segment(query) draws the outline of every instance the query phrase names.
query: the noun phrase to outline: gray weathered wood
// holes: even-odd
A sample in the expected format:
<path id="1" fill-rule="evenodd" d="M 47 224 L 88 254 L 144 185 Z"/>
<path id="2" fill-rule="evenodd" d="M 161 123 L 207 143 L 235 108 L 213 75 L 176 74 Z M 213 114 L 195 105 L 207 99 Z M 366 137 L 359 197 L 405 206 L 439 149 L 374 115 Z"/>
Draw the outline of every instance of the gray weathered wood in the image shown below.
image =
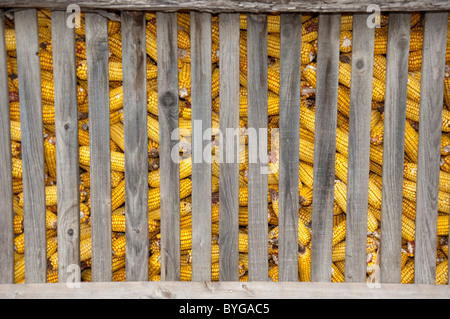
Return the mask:
<path id="1" fill-rule="evenodd" d="M 298 140 L 299 136 L 300 116 L 300 64 L 301 58 L 300 54 L 301 40 L 301 14 L 281 14 L 280 29 L 280 93 L 279 158 L 279 217 L 278 222 L 279 228 L 278 281 L 297 281 L 298 275 L 298 243 L 299 177 L 299 145 Z"/>
<path id="2" fill-rule="evenodd" d="M 436 280 L 436 253 L 438 201 L 439 184 L 442 107 L 444 83 L 445 64 L 448 12 L 439 13 L 425 13 L 424 38 L 422 60 L 422 67 L 419 130 L 419 143 L 417 181 L 415 258 L 415 271 L 414 282 L 421 284 L 434 284 Z"/>
<path id="3" fill-rule="evenodd" d="M 249 248 L 249 281 L 264 281 L 268 279 L 268 216 L 267 212 L 268 198 L 268 160 L 267 156 L 268 148 L 268 137 L 267 133 L 268 127 L 268 86 L 267 53 L 267 15 L 248 14 L 247 19 L 247 50 L 248 72 L 247 80 L 248 100 L 248 125 L 249 137 L 248 152 L 249 156 L 248 171 L 248 226 Z"/>
<path id="4" fill-rule="evenodd" d="M 21 139 L 23 174 L 24 229 L 25 237 L 25 282 L 30 283 L 45 282 L 47 273 L 46 244 L 46 217 L 45 194 L 44 157 L 44 150 L 42 134 L 43 128 L 42 103 L 40 69 L 40 57 L 36 54 L 39 50 L 37 15 L 35 8 L 15 13 L 15 23 L 20 105 Z"/>
<path id="5" fill-rule="evenodd" d="M 211 190 L 212 186 L 211 150 L 208 146 L 211 142 L 211 134 L 206 136 L 205 132 L 211 127 L 211 81 L 212 68 L 211 63 L 211 48 L 212 44 L 211 29 L 212 18 L 210 14 L 204 13 L 191 12 L 190 20 L 191 24 L 191 74 L 192 128 L 192 281 L 211 281 L 211 209 L 212 201 Z"/>
<path id="6" fill-rule="evenodd" d="M 337 115 L 338 82 L 339 68 L 339 58 L 340 14 L 321 14 L 319 18 L 318 51 L 317 62 L 316 107 L 315 139 L 314 150 L 314 171 L 312 227 L 311 260 L 311 281 L 331 281 L 331 263 L 333 220 L 335 167 Z"/>
<path id="7" fill-rule="evenodd" d="M 168 299 L 221 299 L 226 300 L 235 299 L 345 299 L 409 299 L 450 298 L 449 287 L 445 285 L 423 285 L 381 284 L 375 288 L 364 283 L 294 282 L 180 282 L 163 282 L 154 281 L 150 282 L 104 282 L 94 283 L 84 282 L 80 283 L 80 289 L 69 289 L 65 283 L 45 284 L 34 284 L 16 285 L 12 284 L 0 285 L 0 298 L 17 299 L 29 298 L 36 299 L 72 298 L 77 299 L 141 299 L 145 298 Z M 270 312 L 270 302 L 268 300 Z"/>
<path id="8" fill-rule="evenodd" d="M 239 221 L 239 163 L 238 159 L 239 145 L 239 52 L 239 14 L 232 14 L 224 13 L 219 15 L 220 50 L 220 112 L 219 117 L 221 137 L 220 153 L 219 182 L 219 245 L 220 281 L 237 281 L 239 277 L 238 269 L 239 261 L 238 243 Z"/>
<path id="9" fill-rule="evenodd" d="M 350 99 L 348 169 L 347 188 L 347 220 L 345 270 L 345 281 L 350 282 L 366 282 L 366 267 L 367 249 L 366 245 L 369 169 L 370 133 L 372 89 L 374 46 L 374 29 L 367 26 L 368 14 L 354 14 L 353 20 L 352 65 Z"/>
<path id="10" fill-rule="evenodd" d="M 160 150 L 160 168 L 161 220 L 161 280 L 166 281 L 180 280 L 180 206 L 179 167 L 178 158 L 172 158 L 171 151 L 177 146 L 179 135 L 172 136 L 172 132 L 178 128 L 178 88 L 177 31 L 177 13 L 163 13 L 157 12 L 157 19 L 158 90 L 158 107 Z"/>
<path id="11" fill-rule="evenodd" d="M 147 115 L 146 66 L 147 61 L 145 43 L 145 12 L 125 11 L 121 15 L 122 34 L 123 76 L 124 111 L 125 179 L 126 252 L 126 281 L 143 281 L 148 280 L 149 237 L 148 214 L 148 148 Z"/>
<path id="12" fill-rule="evenodd" d="M 9 284 L 14 283 L 14 243 L 13 220 L 14 215 L 13 206 L 12 174 L 11 167 L 12 163 L 11 156 L 11 140 L 10 129 L 9 100 L 8 79 L 4 27 L 4 19 L 2 15 L 0 18 L 0 74 L 1 78 L 0 85 L 0 113 L 3 114 L 0 118 L 0 163 L 3 163 L 0 167 L 0 204 L 0 221 L 0 284 Z M 1 15 L 3 10 L 0 10 Z"/>
<path id="13" fill-rule="evenodd" d="M 52 28 L 52 41 L 55 105 L 56 162 L 57 176 L 57 194 L 58 202 L 57 206 L 58 228 L 58 282 L 66 282 L 70 278 L 77 282 L 81 281 L 80 272 L 71 273 L 71 265 L 79 266 L 80 260 L 80 229 L 79 162 L 78 121 L 76 65 L 75 48 L 75 29 L 67 27 L 66 21 L 69 15 L 63 11 L 53 11 L 51 15 Z"/>
<path id="14" fill-rule="evenodd" d="M 293 0 L 288 2 L 267 0 L 263 1 L 259 0 L 232 1 L 220 0 L 197 1 L 197 0 L 176 1 L 162 0 L 104 0 L 100 1 L 88 0 L 67 0 L 63 1 L 41 0 L 40 1 L 0 0 L 0 7 L 40 7 L 66 9 L 69 4 L 76 4 L 83 8 L 96 8 L 138 10 L 139 9 L 168 11 L 173 12 L 181 9 L 186 10 L 197 10 L 209 12 L 218 12 L 222 11 L 237 12 L 243 11 L 252 12 L 271 12 L 275 11 L 282 12 L 334 12 L 338 11 L 345 12 L 366 12 L 368 5 L 373 4 L 378 5 L 382 11 L 414 11 L 423 10 L 432 11 L 449 10 L 450 6 L 447 0 L 433 0 L 415 1 L 393 0 L 388 1 L 382 0 L 361 1 L 347 0 L 334 0 L 330 1 L 320 0 Z"/>
<path id="15" fill-rule="evenodd" d="M 381 281 L 385 283 L 401 283 L 401 250 L 402 208 L 403 178 L 405 132 L 407 88 L 408 61 L 410 42 L 410 28 L 411 14 L 403 13 L 391 13 L 389 17 L 389 23 L 386 76 L 385 110 L 384 125 L 385 131 L 383 145 L 382 203 L 381 232 L 380 261 Z"/>
<path id="16" fill-rule="evenodd" d="M 92 281 L 112 281 L 112 260 L 111 213 L 111 158 L 110 141 L 109 82 L 108 62 L 109 58 L 107 24 L 107 19 L 95 13 L 85 13 L 87 67 L 88 73 L 88 85 L 90 156 L 91 198 L 92 249 Z"/>

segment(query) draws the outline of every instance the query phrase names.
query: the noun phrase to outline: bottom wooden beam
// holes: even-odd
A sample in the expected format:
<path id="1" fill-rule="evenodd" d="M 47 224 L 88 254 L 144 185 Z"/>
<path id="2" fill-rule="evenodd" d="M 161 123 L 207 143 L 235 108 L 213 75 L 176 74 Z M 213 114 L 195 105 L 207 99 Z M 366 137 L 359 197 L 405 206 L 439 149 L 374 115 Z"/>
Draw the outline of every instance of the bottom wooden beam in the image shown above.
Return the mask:
<path id="1" fill-rule="evenodd" d="M 69 298 L 92 299 L 135 299 L 139 298 L 176 299 L 247 299 L 251 298 L 264 299 L 315 299 L 319 298 L 324 299 L 350 298 L 361 299 L 376 299 L 380 298 L 397 299 L 450 298 L 450 289 L 448 285 L 391 284 L 341 283 L 279 282 L 169 282 L 99 282 L 91 283 L 83 282 L 79 284 L 79 288 L 70 288 L 66 283 L 40 284 L 8 284 L 0 285 L 0 299 L 24 298 L 29 299 Z"/>

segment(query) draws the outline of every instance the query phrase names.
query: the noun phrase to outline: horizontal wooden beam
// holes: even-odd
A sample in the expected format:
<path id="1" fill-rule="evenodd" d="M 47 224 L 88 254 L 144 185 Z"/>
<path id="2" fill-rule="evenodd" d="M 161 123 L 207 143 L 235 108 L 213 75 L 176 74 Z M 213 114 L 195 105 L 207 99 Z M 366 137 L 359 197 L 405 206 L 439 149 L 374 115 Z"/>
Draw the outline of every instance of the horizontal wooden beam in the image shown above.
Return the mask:
<path id="1" fill-rule="evenodd" d="M 245 299 L 249 298 L 266 299 L 304 299 L 315 299 L 356 298 L 371 299 L 384 298 L 389 299 L 400 298 L 404 299 L 425 298 L 450 298 L 450 289 L 448 285 L 390 284 L 345 283 L 311 282 L 94 282 L 81 282 L 78 288 L 74 287 L 70 288 L 66 283 L 38 284 L 8 284 L 0 285 L 0 299 L 20 298 L 33 299 L 65 298 L 96 299 L 104 298 L 111 299 L 139 298 L 190 299 L 194 298 L 203 299 Z"/>
<path id="2" fill-rule="evenodd" d="M 446 0 L 433 0 L 415 1 L 393 0 L 386 1 L 382 0 L 359 1 L 351 0 L 294 0 L 290 1 L 258 0 L 232 1 L 228 0 L 207 0 L 203 1 L 193 0 L 176 1 L 168 0 L 101 0 L 97 1 L 93 0 L 63 0 L 59 1 L 49 0 L 32 1 L 14 0 L 0 0 L 0 7 L 19 8 L 43 7 L 51 9 L 66 9 L 68 5 L 73 4 L 80 6 L 81 9 L 91 9 L 96 8 L 100 9 L 145 10 L 171 11 L 184 10 L 196 10 L 206 12 L 254 12 L 252 13 L 264 12 L 367 12 L 369 5 L 378 5 L 381 11 L 435 11 L 450 10 L 450 2 Z"/>

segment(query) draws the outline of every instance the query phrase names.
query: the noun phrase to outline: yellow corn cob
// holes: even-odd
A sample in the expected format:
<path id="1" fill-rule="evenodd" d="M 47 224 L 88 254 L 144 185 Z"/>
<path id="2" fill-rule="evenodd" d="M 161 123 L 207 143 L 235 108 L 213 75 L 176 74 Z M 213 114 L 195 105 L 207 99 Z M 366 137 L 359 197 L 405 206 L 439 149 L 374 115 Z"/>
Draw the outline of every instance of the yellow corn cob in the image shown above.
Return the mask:
<path id="1" fill-rule="evenodd" d="M 179 26 L 181 26 L 188 34 L 190 31 L 190 15 L 187 13 L 183 13 L 179 12 L 177 15 L 177 21 Z"/>
<path id="2" fill-rule="evenodd" d="M 348 158 L 343 155 L 339 153 L 335 153 L 335 174 L 337 178 L 345 183 L 347 183 L 348 162 Z"/>
<path id="3" fill-rule="evenodd" d="M 313 193 L 312 189 L 305 185 L 299 189 L 299 199 L 300 205 L 304 206 L 308 206 L 312 204 L 312 199 L 313 199 L 312 195 Z"/>
<path id="4" fill-rule="evenodd" d="M 379 121 L 372 129 L 370 135 L 371 133 L 370 142 L 374 145 L 380 145 L 383 143 L 384 131 L 384 121 Z"/>
<path id="5" fill-rule="evenodd" d="M 404 179 L 403 182 L 403 197 L 413 202 L 415 202 L 416 198 L 416 184 L 415 182 Z M 445 192 L 439 191 L 438 196 L 438 211 L 443 213 L 448 214 L 450 207 L 450 196 Z"/>
<path id="6" fill-rule="evenodd" d="M 418 151 L 418 132 L 412 127 L 410 123 L 406 122 L 405 129 L 406 129 L 405 134 L 405 152 L 408 157 L 415 163 L 417 163 Z"/>
<path id="7" fill-rule="evenodd" d="M 300 162 L 299 167 L 299 176 L 302 183 L 303 184 L 312 189 L 313 187 L 313 167 L 310 165 L 306 163 L 302 162 Z"/>
<path id="8" fill-rule="evenodd" d="M 125 160 L 124 157 L 124 153 L 111 151 L 111 170 L 122 172 L 126 171 L 125 170 L 124 163 Z M 90 166 L 90 153 L 89 146 L 81 146 L 79 149 L 79 153 L 80 157 L 79 161 L 81 165 Z"/>
<path id="9" fill-rule="evenodd" d="M 156 142 L 159 142 L 159 124 L 158 119 L 155 118 L 149 115 L 147 118 L 147 130 L 149 139 Z"/>
<path id="10" fill-rule="evenodd" d="M 40 50 L 39 54 L 38 54 L 40 57 L 40 65 L 41 69 L 51 71 L 53 71 L 53 60 L 52 53 L 48 51 L 44 50 Z"/>
<path id="11" fill-rule="evenodd" d="M 344 53 L 347 53 L 352 51 L 352 32 L 347 30 L 341 30 L 340 39 L 340 51 Z"/>
<path id="12" fill-rule="evenodd" d="M 439 173 L 439 189 L 440 191 L 449 193 L 450 191 L 450 173 L 441 170 Z M 414 182 L 417 182 L 417 164 L 415 163 L 405 163 L 404 168 L 404 178 L 405 178 Z"/>
<path id="13" fill-rule="evenodd" d="M 333 246 L 344 240 L 346 233 L 346 220 L 344 220 L 334 227 L 333 228 L 333 237 L 332 244 Z"/>
<path id="14" fill-rule="evenodd" d="M 385 83 L 386 69 L 386 57 L 383 55 L 379 55 L 381 54 L 377 55 L 374 55 L 374 59 L 373 76 L 378 79 L 382 82 Z"/>
<path id="15" fill-rule="evenodd" d="M 111 193 L 112 205 L 112 209 L 113 211 L 123 205 L 125 201 L 125 179 L 121 181 L 118 186 L 113 189 Z"/>
<path id="16" fill-rule="evenodd" d="M 446 285 L 448 282 L 448 260 L 445 260 L 437 265 L 436 268 L 436 285 Z"/>
<path id="17" fill-rule="evenodd" d="M 121 59 L 122 57 L 122 49 L 121 32 L 118 32 L 114 34 L 110 34 L 108 38 L 108 44 L 111 55 L 113 55 Z"/>
<path id="18" fill-rule="evenodd" d="M 12 28 L 5 28 L 5 32 L 6 50 L 9 51 L 15 51 L 16 49 L 15 30 Z"/>
<path id="19" fill-rule="evenodd" d="M 401 273 L 401 283 L 404 284 L 410 284 L 414 283 L 414 261 L 412 258 L 411 260 L 407 262 L 405 266 L 402 268 Z"/>
<path id="20" fill-rule="evenodd" d="M 409 56 L 408 67 L 408 71 L 411 72 L 419 71 L 421 70 L 422 60 L 422 50 L 420 50 L 416 51 L 410 52 Z"/>
<path id="21" fill-rule="evenodd" d="M 49 137 L 44 140 L 44 146 L 45 162 L 47 166 L 49 173 L 50 177 L 56 178 L 56 145 L 55 147 L 56 141 L 54 137 Z"/>
<path id="22" fill-rule="evenodd" d="M 342 32 L 343 31 L 351 31 L 353 26 L 353 15 L 349 14 L 342 14 L 341 17 L 341 34 Z"/>
<path id="23" fill-rule="evenodd" d="M 310 248 L 301 244 L 299 244 L 298 252 L 299 250 L 298 259 L 298 265 L 299 281 L 308 282 L 311 280 L 311 252 Z"/>
<path id="24" fill-rule="evenodd" d="M 181 67 L 179 69 L 179 76 L 178 74 L 179 82 L 179 97 L 181 98 L 185 98 L 189 96 L 190 96 L 191 90 L 191 67 L 190 63 L 181 63 Z"/>
<path id="25" fill-rule="evenodd" d="M 423 40 L 423 30 L 422 28 L 418 28 L 411 31 L 410 38 L 410 51 L 412 52 L 416 51 L 420 51 L 422 50 Z"/>
<path id="26" fill-rule="evenodd" d="M 22 160 L 19 158 L 13 157 L 12 160 L 12 174 L 13 178 L 21 179 L 22 177 Z"/>

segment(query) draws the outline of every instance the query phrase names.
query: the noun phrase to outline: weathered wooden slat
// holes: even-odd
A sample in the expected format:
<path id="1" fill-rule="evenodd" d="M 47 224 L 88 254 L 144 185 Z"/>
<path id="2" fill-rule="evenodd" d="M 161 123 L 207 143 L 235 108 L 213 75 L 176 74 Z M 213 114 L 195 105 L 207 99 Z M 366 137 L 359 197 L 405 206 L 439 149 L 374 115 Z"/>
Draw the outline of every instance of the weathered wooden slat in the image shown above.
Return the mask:
<path id="1" fill-rule="evenodd" d="M 370 136 L 371 106 L 372 93 L 374 38 L 374 29 L 367 26 L 368 14 L 354 14 L 353 21 L 352 66 L 350 100 L 349 129 L 349 147 L 347 189 L 347 221 L 345 269 L 345 278 L 347 282 L 365 282 L 366 274 L 366 262 L 367 254 L 366 249 L 368 193 L 369 170 Z"/>
<path id="2" fill-rule="evenodd" d="M 0 298 L 10 299 L 14 298 L 43 299 L 67 298 L 80 299 L 141 299 L 146 298 L 169 299 L 221 299 L 225 300 L 234 299 L 345 299 L 393 299 L 428 299 L 433 298 L 446 299 L 450 298 L 449 287 L 445 285 L 423 285 L 381 284 L 376 289 L 364 283 L 291 282 L 175 282 L 151 281 L 153 282 L 101 282 L 97 283 L 84 282 L 80 283 L 80 289 L 69 289 L 65 283 L 13 285 L 15 284 L 0 285 Z M 269 301 L 269 312 L 271 310 Z M 179 311 L 178 306 L 175 311 Z"/>
<path id="3" fill-rule="evenodd" d="M 438 200 L 439 184 L 440 157 L 442 111 L 443 91 L 445 67 L 445 56 L 447 40 L 447 30 L 448 12 L 440 13 L 426 13 L 424 19 L 424 39 L 423 46 L 420 109 L 419 143 L 417 181 L 416 218 L 415 263 L 415 271 L 414 282 L 421 284 L 433 284 L 436 280 L 436 253 Z"/>
<path id="4" fill-rule="evenodd" d="M 339 58 L 340 14 L 324 14 L 319 16 L 318 53 L 317 57 L 316 112 L 314 158 L 314 174 L 312 226 L 311 261 L 311 281 L 331 281 L 333 214 L 334 197 L 335 163 L 337 116 L 338 80 L 339 70 Z"/>
<path id="5" fill-rule="evenodd" d="M 186 0 L 188 1 L 177 2 L 166 0 L 162 1 L 158 0 L 119 0 L 104 0 L 100 1 L 88 0 L 70 0 L 62 1 L 42 0 L 40 1 L 0 0 L 0 7 L 40 7 L 66 9 L 69 4 L 76 4 L 83 8 L 125 9 L 139 10 L 143 9 L 148 10 L 174 11 L 181 10 L 198 10 L 208 12 L 237 12 L 244 11 L 257 13 L 262 12 L 271 12 L 275 11 L 282 12 L 335 12 L 339 11 L 344 12 L 366 12 L 368 5 L 371 4 L 378 5 L 382 11 L 415 11 L 422 10 L 433 11 L 450 10 L 450 6 L 447 0 L 432 1 L 434 0 L 415 1 L 393 0 L 388 1 L 380 0 L 371 0 L 369 4 L 367 1 L 339 0 L 328 1 L 322 0 L 318 1 L 306 0 L 294 0 L 289 2 L 252 0 L 238 1 L 210 0 L 206 1 Z"/>
<path id="6" fill-rule="evenodd" d="M 239 54 L 239 14 L 224 13 L 219 15 L 220 50 L 220 110 L 219 119 L 221 136 L 219 176 L 219 238 L 219 247 L 220 281 L 237 281 L 239 277 L 238 269 L 239 263 L 238 241 L 239 223 L 239 192 L 239 163 L 237 154 L 239 150 Z"/>
<path id="7" fill-rule="evenodd" d="M 268 137 L 267 133 L 268 127 L 268 73 L 266 60 L 267 54 L 267 15 L 248 14 L 247 19 L 247 48 L 248 70 L 247 82 L 248 98 L 248 127 L 249 137 L 248 152 L 249 156 L 248 173 L 248 226 L 249 248 L 249 281 L 264 281 L 268 279 L 268 254 L 267 250 L 268 236 L 268 216 L 267 212 L 268 198 L 268 161 L 267 157 L 268 145 Z"/>
<path id="8" fill-rule="evenodd" d="M 52 28 L 52 41 L 55 105 L 56 162 L 57 176 L 57 194 L 58 202 L 57 206 L 58 228 L 58 280 L 65 283 L 69 278 L 77 282 L 81 281 L 81 272 L 72 273 L 71 265 L 79 266 L 80 260 L 80 229 L 79 162 L 78 125 L 77 88 L 75 46 L 75 29 L 67 27 L 66 22 L 69 15 L 63 11 L 53 11 L 51 15 Z"/>
<path id="9" fill-rule="evenodd" d="M 297 141 L 299 137 L 300 115 L 300 64 L 301 58 L 300 54 L 301 40 L 301 14 L 281 14 L 280 29 L 280 90 L 279 161 L 279 217 L 278 222 L 279 228 L 278 281 L 297 281 L 298 275 L 298 218 L 299 202 L 298 198 L 299 186 L 299 145 Z"/>
<path id="10" fill-rule="evenodd" d="M 405 130 L 406 112 L 407 88 L 408 61 L 410 42 L 410 28 L 411 14 L 403 13 L 391 13 L 389 17 L 389 22 L 386 76 L 385 111 L 384 124 L 385 132 L 383 144 L 382 204 L 380 260 L 381 278 L 382 283 L 401 283 L 401 249 L 402 205 Z"/>
<path id="11" fill-rule="evenodd" d="M 20 108 L 21 140 L 23 175 L 24 228 L 25 238 L 25 279 L 27 283 L 36 283 L 45 282 L 47 273 L 46 244 L 46 221 L 44 159 L 44 149 L 42 136 L 43 128 L 42 103 L 41 95 L 40 60 L 37 54 L 39 50 L 37 15 L 36 9 L 29 9 L 15 13 L 15 25 L 18 71 Z"/>
<path id="12" fill-rule="evenodd" d="M 180 280 L 180 210 L 179 163 L 177 158 L 172 158 L 171 152 L 177 145 L 179 137 L 177 133 L 172 138 L 172 134 L 178 127 L 178 78 L 177 25 L 177 13 L 165 13 L 157 12 L 157 44 L 158 66 L 158 106 L 160 153 L 160 175 L 161 183 L 160 187 L 161 203 L 161 280 L 166 281 Z"/>
<path id="13" fill-rule="evenodd" d="M 90 146 L 91 205 L 92 243 L 92 281 L 112 281 L 112 273 L 111 202 L 111 162 L 110 138 L 109 85 L 108 81 L 109 77 L 108 64 L 109 56 L 107 26 L 107 19 L 95 13 L 85 13 L 87 67 L 88 73 L 89 130 Z"/>
<path id="14" fill-rule="evenodd" d="M 211 112 L 211 91 L 212 86 L 211 48 L 212 44 L 211 29 L 211 14 L 191 12 L 190 20 L 191 24 L 191 78 L 192 86 L 191 90 L 192 112 L 192 281 L 211 281 L 211 210 L 212 198 L 211 193 L 212 183 L 211 178 L 212 174 L 211 163 L 211 134 L 206 135 L 208 129 L 212 127 Z"/>
<path id="15" fill-rule="evenodd" d="M 3 114 L 0 118 L 0 163 L 2 163 L 0 170 L 0 204 L 0 221 L 0 284 L 9 284 L 14 283 L 14 253 L 13 249 L 14 245 L 13 218 L 14 217 L 13 206 L 12 174 L 11 167 L 12 163 L 11 156 L 11 142 L 10 127 L 8 77 L 7 66 L 5 40 L 4 18 L 1 15 L 0 20 L 0 75 L 2 78 L 0 82 L 0 114 Z M 2 14 L 3 10 L 0 10 L 0 15 Z"/>
<path id="16" fill-rule="evenodd" d="M 122 37 L 123 72 L 124 116 L 125 168 L 125 207 L 126 229 L 126 281 L 143 281 L 148 280 L 149 237 L 148 224 L 148 148 L 147 115 L 146 66 L 145 29 L 145 12 L 125 11 L 121 13 Z"/>

